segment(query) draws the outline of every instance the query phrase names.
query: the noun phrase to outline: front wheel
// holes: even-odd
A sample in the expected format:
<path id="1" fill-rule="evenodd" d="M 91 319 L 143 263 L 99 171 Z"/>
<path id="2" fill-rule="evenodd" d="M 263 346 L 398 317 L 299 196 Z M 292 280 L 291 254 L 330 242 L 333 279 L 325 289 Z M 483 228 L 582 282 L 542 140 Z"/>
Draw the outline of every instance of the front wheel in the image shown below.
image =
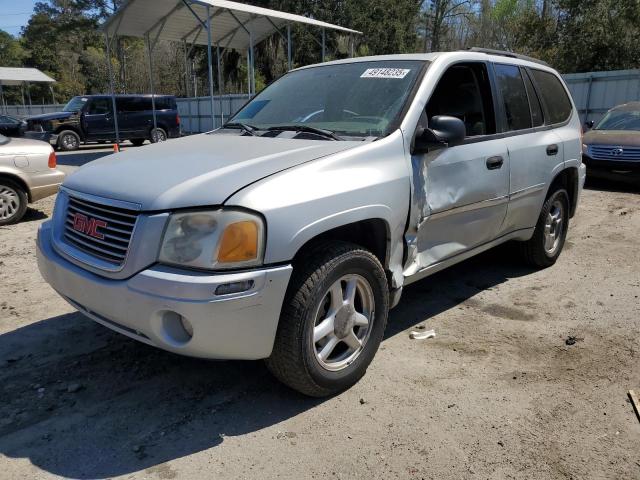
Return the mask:
<path id="1" fill-rule="evenodd" d="M 562 252 L 568 231 L 569 221 L 569 197 L 567 191 L 563 189 L 557 189 L 549 195 L 544 204 L 534 231 L 532 238 L 522 244 L 523 255 L 528 264 L 538 268 L 545 268 L 554 265 Z"/>
<path id="2" fill-rule="evenodd" d="M 389 296 L 385 272 L 378 259 L 371 253 L 355 245 L 343 242 L 333 242 L 319 245 L 296 263 L 281 315 L 272 355 L 266 362 L 269 369 L 283 383 L 304 394 L 316 397 L 331 395 L 349 388 L 364 375 L 378 348 L 385 330 L 389 306 Z"/>
<path id="3" fill-rule="evenodd" d="M 70 130 L 66 130 L 59 133 L 57 141 L 57 145 L 59 150 L 66 151 L 73 151 L 78 150 L 80 146 L 81 140 L 79 136 L 76 132 Z"/>

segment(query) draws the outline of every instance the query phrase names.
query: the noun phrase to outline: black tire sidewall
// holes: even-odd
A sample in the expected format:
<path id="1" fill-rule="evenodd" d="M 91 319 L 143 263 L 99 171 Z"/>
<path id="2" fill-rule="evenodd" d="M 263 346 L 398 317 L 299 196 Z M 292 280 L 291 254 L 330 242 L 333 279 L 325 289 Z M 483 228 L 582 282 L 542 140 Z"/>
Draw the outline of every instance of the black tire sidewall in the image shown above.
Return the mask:
<path id="1" fill-rule="evenodd" d="M 0 226 L 8 225 L 13 224 L 19 222 L 23 218 L 25 213 L 27 209 L 28 199 L 25 191 L 18 185 L 10 180 L 0 179 L 0 186 L 6 186 L 12 189 L 17 193 L 20 203 L 19 207 L 17 211 L 13 216 L 6 219 L 0 219 Z"/>
<path id="2" fill-rule="evenodd" d="M 59 150 L 64 151 L 72 151 L 77 150 L 80 146 L 80 138 L 78 134 L 72 131 L 68 130 L 64 131 L 62 131 L 59 135 L 57 145 Z M 70 136 L 76 137 L 75 138 L 77 142 L 77 146 L 74 148 L 66 148 L 64 144 L 63 139 L 63 138 L 68 135 L 72 135 Z"/>
<path id="3" fill-rule="evenodd" d="M 319 387 L 332 391 L 341 391 L 356 383 L 366 372 L 367 368 L 373 359 L 384 334 L 388 312 L 388 293 L 384 273 L 381 268 L 376 262 L 364 255 L 353 252 L 352 256 L 346 255 L 342 261 L 332 269 L 330 273 L 314 286 L 312 299 L 307 306 L 304 316 L 301 337 L 302 357 L 308 373 L 312 379 Z M 343 276 L 348 274 L 356 274 L 362 276 L 369 284 L 373 293 L 375 305 L 373 328 L 363 351 L 350 366 L 337 372 L 326 370 L 318 362 L 315 356 L 312 334 L 315 323 L 315 313 L 330 286 Z"/>
<path id="4" fill-rule="evenodd" d="M 164 136 L 164 140 L 165 142 L 168 138 L 166 131 L 162 128 L 160 127 L 156 127 L 158 128 L 152 128 L 150 132 L 150 142 L 153 143 L 162 143 L 162 141 L 158 142 L 154 138 L 154 131 L 161 132 Z"/>

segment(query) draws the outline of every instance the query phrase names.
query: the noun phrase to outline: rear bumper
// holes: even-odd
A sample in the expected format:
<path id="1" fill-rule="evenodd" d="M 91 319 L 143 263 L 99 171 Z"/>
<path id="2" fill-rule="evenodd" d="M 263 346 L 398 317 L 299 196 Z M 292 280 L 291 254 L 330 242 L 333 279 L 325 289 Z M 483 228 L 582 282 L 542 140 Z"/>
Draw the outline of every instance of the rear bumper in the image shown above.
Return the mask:
<path id="1" fill-rule="evenodd" d="M 37 250 L 38 267 L 45 280 L 65 299 L 89 318 L 113 330 L 150 345 L 179 354 L 202 358 L 255 360 L 270 357 L 273 346 L 283 300 L 292 270 L 292 266 L 286 266 L 246 272 L 215 275 L 154 266 L 126 280 L 111 280 L 91 273 L 67 261 L 54 250 L 51 240 L 51 222 L 45 222 L 38 231 Z M 218 295 L 214 293 L 219 285 L 252 280 L 253 286 L 245 292 L 229 295 Z M 185 331 L 180 318 L 188 320 L 193 332 L 191 338 Z"/>
<path id="2" fill-rule="evenodd" d="M 56 194 L 65 177 L 65 173 L 57 169 L 51 169 L 47 171 L 31 174 L 29 178 L 30 184 L 30 189 L 29 196 L 31 203 L 47 197 Z"/>

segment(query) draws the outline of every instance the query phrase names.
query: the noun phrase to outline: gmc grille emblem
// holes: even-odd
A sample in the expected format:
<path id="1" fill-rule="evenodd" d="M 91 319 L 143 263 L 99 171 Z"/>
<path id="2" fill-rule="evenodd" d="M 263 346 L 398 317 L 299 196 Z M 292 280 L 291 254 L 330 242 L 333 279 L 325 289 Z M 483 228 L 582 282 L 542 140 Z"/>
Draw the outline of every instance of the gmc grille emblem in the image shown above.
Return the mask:
<path id="1" fill-rule="evenodd" d="M 108 226 L 107 222 L 93 218 L 90 218 L 85 215 L 79 213 L 75 213 L 73 223 L 73 229 L 77 231 L 85 234 L 94 238 L 102 240 L 104 239 L 104 235 L 98 231 L 98 228 L 103 228 Z"/>
<path id="2" fill-rule="evenodd" d="M 619 156 L 623 155 L 624 151 L 624 149 L 620 147 L 617 147 L 611 150 L 611 154 L 614 156 Z"/>

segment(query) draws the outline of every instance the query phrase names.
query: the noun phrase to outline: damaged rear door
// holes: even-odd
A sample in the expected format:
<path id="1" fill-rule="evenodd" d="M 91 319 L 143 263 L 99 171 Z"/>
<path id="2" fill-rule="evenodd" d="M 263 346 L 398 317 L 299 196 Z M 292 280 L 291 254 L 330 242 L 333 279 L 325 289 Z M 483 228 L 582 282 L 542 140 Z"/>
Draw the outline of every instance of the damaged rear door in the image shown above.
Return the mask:
<path id="1" fill-rule="evenodd" d="M 495 239 L 500 233 L 507 211 L 509 188 L 509 156 L 505 140 L 496 134 L 496 111 L 488 67 L 483 61 L 453 64 L 443 74 L 427 104 L 423 118 L 423 122 L 437 115 L 446 115 L 458 117 L 465 123 L 467 136 L 463 144 L 450 147 L 437 148 L 426 154 L 412 155 L 414 191 L 412 223 L 408 231 L 409 257 L 405 275 L 410 276 L 426 268 Z"/>

